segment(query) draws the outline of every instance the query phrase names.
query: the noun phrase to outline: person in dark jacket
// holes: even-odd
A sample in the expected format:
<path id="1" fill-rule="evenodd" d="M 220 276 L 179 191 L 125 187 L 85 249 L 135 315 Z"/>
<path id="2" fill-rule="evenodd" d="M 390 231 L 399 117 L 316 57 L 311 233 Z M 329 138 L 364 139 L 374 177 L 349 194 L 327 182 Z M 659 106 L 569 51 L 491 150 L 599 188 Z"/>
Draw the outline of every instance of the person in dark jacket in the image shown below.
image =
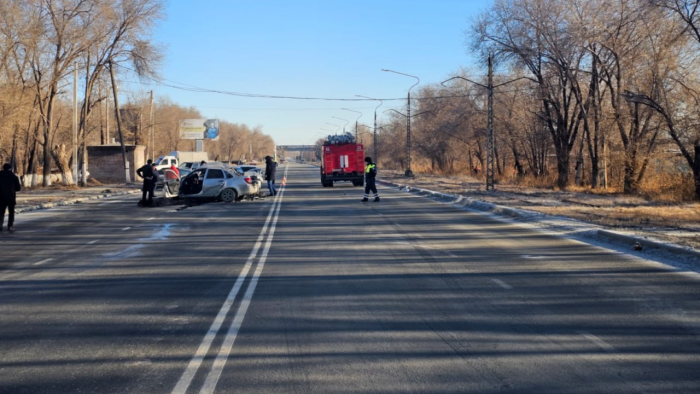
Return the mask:
<path id="1" fill-rule="evenodd" d="M 277 163 L 269 156 L 266 156 L 265 159 L 266 164 L 265 173 L 265 178 L 268 183 L 269 192 L 269 196 L 273 196 L 277 194 L 275 186 L 275 179 Z"/>
<path id="2" fill-rule="evenodd" d="M 157 181 L 155 178 L 154 170 L 152 166 L 152 160 L 148 158 L 147 164 L 141 167 L 136 171 L 137 175 L 143 178 L 142 199 L 141 201 L 142 205 L 153 205 L 153 196 L 154 186 Z M 146 199 L 148 195 L 148 201 Z"/>
<path id="3" fill-rule="evenodd" d="M 364 202 L 368 201 L 369 193 L 371 190 L 374 194 L 374 201 L 379 203 L 380 199 L 377 189 L 375 181 L 377 172 L 376 164 L 373 163 L 371 157 L 366 157 L 364 161 L 365 161 L 366 165 L 365 170 L 365 187 L 364 198 L 360 201 Z"/>
<path id="4" fill-rule="evenodd" d="M 8 216 L 8 232 L 14 232 L 14 211 L 16 203 L 16 192 L 21 191 L 21 185 L 19 179 L 11 170 L 12 166 L 8 163 L 3 165 L 3 169 L 0 173 L 0 231 L 1 233 L 4 220 L 5 211 L 9 209 Z"/>

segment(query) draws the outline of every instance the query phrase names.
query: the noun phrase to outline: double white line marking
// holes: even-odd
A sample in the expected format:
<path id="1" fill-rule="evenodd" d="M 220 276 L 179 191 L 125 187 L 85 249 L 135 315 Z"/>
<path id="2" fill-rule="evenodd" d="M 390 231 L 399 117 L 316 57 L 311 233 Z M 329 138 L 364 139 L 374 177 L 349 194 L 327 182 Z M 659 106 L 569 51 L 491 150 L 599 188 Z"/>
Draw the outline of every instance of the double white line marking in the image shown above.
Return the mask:
<path id="1" fill-rule="evenodd" d="M 246 262 L 234 285 L 200 345 L 172 392 L 172 394 L 185 394 L 209 350 L 212 343 L 221 327 L 243 284 L 261 247 L 265 243 L 262 253 L 259 258 L 258 264 L 241 303 L 231 324 L 222 345 L 201 389 L 199 394 L 210 394 L 214 391 L 244 319 L 253 296 L 260 276 L 264 267 L 274 235 L 285 187 L 283 187 L 278 195 L 274 200 L 266 221 Z M 285 169 L 285 177 L 288 170 Z"/>

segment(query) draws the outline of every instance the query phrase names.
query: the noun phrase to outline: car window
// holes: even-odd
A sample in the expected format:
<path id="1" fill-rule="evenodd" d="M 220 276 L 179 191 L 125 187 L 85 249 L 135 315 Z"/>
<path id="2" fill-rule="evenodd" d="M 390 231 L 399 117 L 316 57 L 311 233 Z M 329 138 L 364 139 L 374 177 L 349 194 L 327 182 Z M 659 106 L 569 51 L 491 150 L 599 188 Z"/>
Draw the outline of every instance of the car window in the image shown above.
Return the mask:
<path id="1" fill-rule="evenodd" d="M 206 179 L 223 179 L 224 177 L 223 171 L 219 169 L 211 169 L 207 172 Z"/>
<path id="2" fill-rule="evenodd" d="M 200 178 L 202 178 L 204 174 L 204 170 L 195 170 L 188 176 L 192 176 L 192 177 L 196 176 Z"/>

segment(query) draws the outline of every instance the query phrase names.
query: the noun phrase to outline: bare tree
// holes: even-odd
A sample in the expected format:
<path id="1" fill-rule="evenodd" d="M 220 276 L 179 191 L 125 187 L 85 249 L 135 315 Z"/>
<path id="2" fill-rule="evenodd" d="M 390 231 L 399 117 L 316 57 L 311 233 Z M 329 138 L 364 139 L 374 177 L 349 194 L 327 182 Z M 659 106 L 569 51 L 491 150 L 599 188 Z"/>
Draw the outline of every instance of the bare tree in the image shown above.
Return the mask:
<path id="1" fill-rule="evenodd" d="M 558 177 L 557 184 L 563 188 L 568 184 L 570 155 L 575 143 L 580 129 L 582 118 L 581 107 L 577 101 L 575 88 L 585 54 L 583 48 L 578 46 L 567 27 L 569 23 L 567 10 L 559 0 L 496 0 L 494 6 L 487 12 L 483 13 L 475 25 L 473 35 L 475 47 L 485 52 L 493 52 L 496 59 L 526 69 L 537 84 L 542 118 L 552 137 L 557 158 Z"/>

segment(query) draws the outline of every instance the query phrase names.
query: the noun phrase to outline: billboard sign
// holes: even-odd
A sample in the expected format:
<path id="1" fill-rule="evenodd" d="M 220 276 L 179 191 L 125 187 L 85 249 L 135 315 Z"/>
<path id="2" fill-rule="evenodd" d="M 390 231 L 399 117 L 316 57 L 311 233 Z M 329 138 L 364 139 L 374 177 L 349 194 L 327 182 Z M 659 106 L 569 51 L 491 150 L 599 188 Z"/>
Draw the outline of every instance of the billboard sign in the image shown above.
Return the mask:
<path id="1" fill-rule="evenodd" d="M 180 122 L 179 127 L 180 139 L 191 139 L 200 140 L 205 139 L 214 140 L 218 140 L 219 134 L 219 123 L 218 119 L 185 119 Z"/>

